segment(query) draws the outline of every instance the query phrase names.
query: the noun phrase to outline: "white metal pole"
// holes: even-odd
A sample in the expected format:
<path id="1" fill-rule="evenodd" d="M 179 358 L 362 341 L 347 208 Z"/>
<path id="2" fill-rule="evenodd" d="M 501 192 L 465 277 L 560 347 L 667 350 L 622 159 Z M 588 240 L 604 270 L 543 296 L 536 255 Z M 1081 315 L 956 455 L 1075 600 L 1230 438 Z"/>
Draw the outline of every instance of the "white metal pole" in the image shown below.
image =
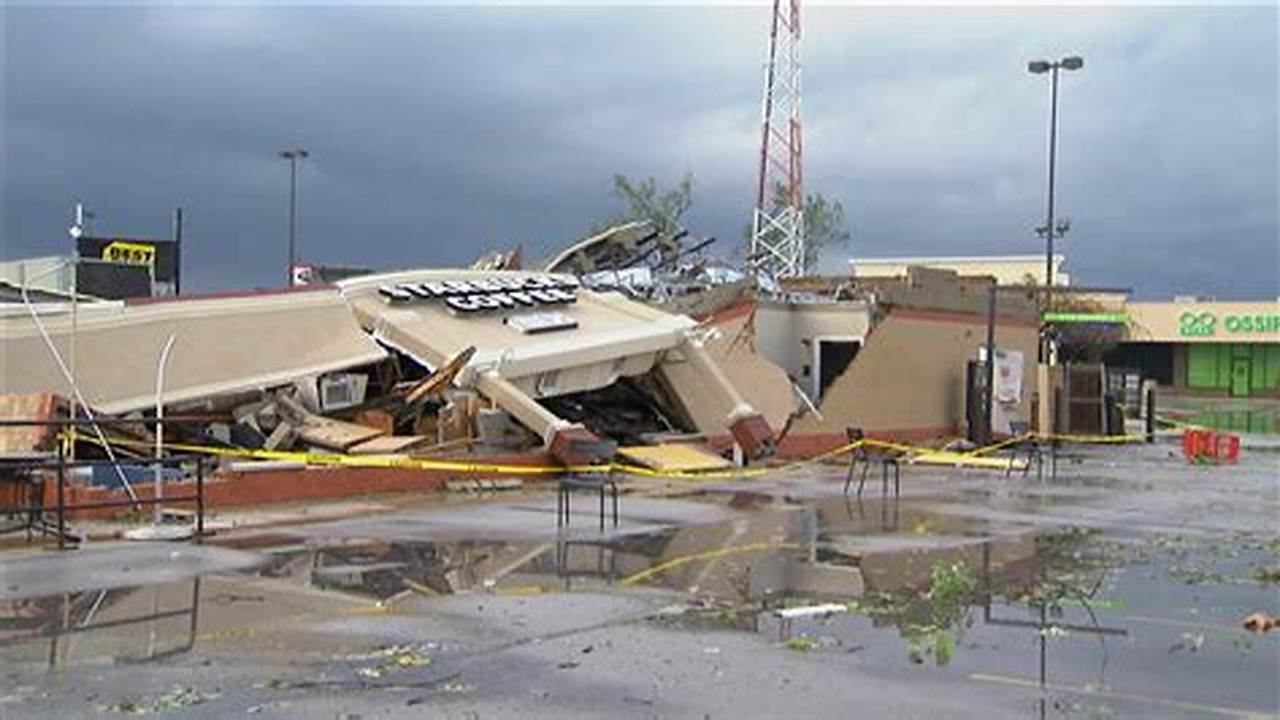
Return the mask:
<path id="1" fill-rule="evenodd" d="M 160 355 L 157 371 L 155 400 L 156 404 L 155 441 L 154 491 L 154 521 L 157 526 L 161 523 L 162 515 L 162 490 L 163 468 L 161 463 L 163 448 L 163 390 L 164 374 L 169 356 L 176 337 L 170 333 Z"/>
<path id="2" fill-rule="evenodd" d="M 118 462 L 115 453 L 95 419 L 94 413 L 81 392 L 75 378 L 64 361 L 40 317 L 39 313 L 29 299 L 29 282 L 58 270 L 65 264 L 65 260 L 50 270 L 45 270 L 30 278 L 25 278 L 21 294 L 23 302 L 34 324 L 54 359 L 63 377 L 70 387 L 80 408 L 82 408 L 93 429 L 96 436 L 112 464 L 120 481 L 132 500 L 136 502 L 138 498 Z"/>
<path id="3" fill-rule="evenodd" d="M 77 257 L 70 263 L 71 275 L 71 332 L 69 341 L 70 367 L 71 376 L 76 378 L 77 364 L 78 309 L 78 273 L 80 265 Z M 75 392 L 70 399 L 70 417 L 73 421 L 78 419 L 79 410 Z M 70 460 L 74 463 L 76 456 L 76 442 L 70 442 L 69 447 Z M 73 423 L 69 428 L 72 438 L 78 432 L 79 428 Z"/>

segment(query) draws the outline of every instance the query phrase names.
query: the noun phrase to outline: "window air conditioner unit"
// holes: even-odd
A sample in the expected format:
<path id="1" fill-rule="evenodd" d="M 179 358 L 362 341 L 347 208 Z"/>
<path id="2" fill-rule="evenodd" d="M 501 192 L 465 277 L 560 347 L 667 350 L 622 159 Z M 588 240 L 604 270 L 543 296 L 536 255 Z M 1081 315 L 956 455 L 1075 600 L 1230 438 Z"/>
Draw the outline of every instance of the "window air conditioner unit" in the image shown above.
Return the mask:
<path id="1" fill-rule="evenodd" d="M 320 406 L 322 413 L 358 405 L 364 402 L 368 379 L 366 375 L 353 373 L 322 376 L 318 383 Z"/>

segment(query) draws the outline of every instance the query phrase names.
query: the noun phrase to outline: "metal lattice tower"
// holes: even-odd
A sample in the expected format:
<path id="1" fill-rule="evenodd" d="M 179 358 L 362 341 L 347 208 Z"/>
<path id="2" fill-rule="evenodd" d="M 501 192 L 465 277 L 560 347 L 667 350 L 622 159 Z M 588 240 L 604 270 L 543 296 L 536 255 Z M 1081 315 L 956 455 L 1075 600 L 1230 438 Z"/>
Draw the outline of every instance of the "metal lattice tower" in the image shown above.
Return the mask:
<path id="1" fill-rule="evenodd" d="M 774 278 L 795 277 L 804 274 L 805 245 L 804 234 L 800 106 L 801 96 L 800 31 L 800 0 L 774 0 L 763 100 L 763 116 L 757 197 L 752 219 L 752 232 L 749 258 L 756 274 Z"/>

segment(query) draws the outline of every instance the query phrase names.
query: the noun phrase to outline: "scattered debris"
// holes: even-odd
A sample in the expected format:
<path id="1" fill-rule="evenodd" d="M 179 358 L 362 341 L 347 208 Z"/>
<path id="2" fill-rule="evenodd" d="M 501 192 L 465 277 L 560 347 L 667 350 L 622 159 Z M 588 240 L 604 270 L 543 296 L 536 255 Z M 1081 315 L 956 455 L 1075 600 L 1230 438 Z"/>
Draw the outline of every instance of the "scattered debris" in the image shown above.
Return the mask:
<path id="1" fill-rule="evenodd" d="M 392 645 L 364 655 L 348 656 L 348 660 L 364 661 L 375 660 L 376 664 L 357 668 L 356 673 L 362 677 L 373 678 L 380 678 L 390 672 L 410 668 L 426 666 L 432 661 L 429 657 L 414 647 L 405 645 Z"/>
<path id="2" fill-rule="evenodd" d="M 1249 631 L 1258 633 L 1270 631 L 1280 625 L 1280 616 L 1266 612 L 1254 612 L 1245 618 L 1242 624 L 1244 628 Z"/>
<path id="3" fill-rule="evenodd" d="M 1262 584 L 1280 584 L 1280 566 L 1259 566 L 1254 569 L 1253 578 Z"/>
<path id="4" fill-rule="evenodd" d="M 471 269 L 488 271 L 501 270 L 522 270 L 522 244 L 518 244 L 507 251 L 493 251 L 481 256 L 471 265 Z"/>
<path id="5" fill-rule="evenodd" d="M 518 490 L 523 487 L 523 480 L 519 478 L 496 478 L 492 479 L 477 479 L 473 480 L 463 479 L 446 481 L 446 491 L 453 493 L 483 493 L 499 491 L 509 491 Z"/>
<path id="6" fill-rule="evenodd" d="M 123 539 L 135 541 L 159 541 L 164 542 L 190 539 L 194 532 L 193 527 L 184 525 L 146 525 L 127 530 L 122 535 Z"/>
<path id="7" fill-rule="evenodd" d="M 176 686 L 173 690 L 153 698 L 126 698 L 116 702 L 99 706 L 100 711 L 134 715 L 143 715 L 161 713 L 193 706 L 217 698 L 218 694 L 202 692 L 187 686 Z"/>
<path id="8" fill-rule="evenodd" d="M 1172 653 L 1184 650 L 1194 654 L 1200 652 L 1204 647 L 1206 640 L 1204 633 L 1182 633 L 1178 642 L 1171 646 L 1169 652 Z"/>
<path id="9" fill-rule="evenodd" d="M 783 646 L 788 649 L 803 652 L 812 651 L 818 647 L 818 642 L 806 635 L 801 635 L 786 641 Z"/>
<path id="10" fill-rule="evenodd" d="M 419 435 L 405 435 L 393 436 L 387 435 L 373 438 L 350 447 L 347 451 L 353 455 L 405 455 L 420 447 L 427 445 L 430 441 L 427 437 Z"/>
<path id="11" fill-rule="evenodd" d="M 286 409 L 291 420 L 298 422 L 297 436 L 304 442 L 327 449 L 346 452 L 351 448 L 384 435 L 381 430 L 357 424 L 312 414 L 303 405 L 286 394 L 279 394 L 278 399 L 282 408 Z"/>
<path id="12" fill-rule="evenodd" d="M 694 472 L 708 470 L 722 470 L 732 467 L 732 463 L 720 456 L 694 446 L 673 443 L 634 447 L 621 447 L 618 451 L 622 457 L 647 468 L 666 471 Z"/>
<path id="13" fill-rule="evenodd" d="M 825 617 L 833 614 L 847 612 L 849 608 L 846 604 L 830 603 L 826 604 L 788 608 L 775 611 L 777 617 L 788 620 L 800 618 L 817 617 Z"/>

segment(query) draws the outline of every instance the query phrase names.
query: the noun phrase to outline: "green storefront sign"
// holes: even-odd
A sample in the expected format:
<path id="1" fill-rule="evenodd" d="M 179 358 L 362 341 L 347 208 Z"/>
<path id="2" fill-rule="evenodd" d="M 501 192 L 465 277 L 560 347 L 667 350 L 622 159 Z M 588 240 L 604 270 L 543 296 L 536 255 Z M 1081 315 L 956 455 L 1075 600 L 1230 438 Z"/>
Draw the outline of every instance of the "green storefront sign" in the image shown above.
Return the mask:
<path id="1" fill-rule="evenodd" d="M 1280 314 L 1224 315 L 1220 322 L 1217 314 L 1210 311 L 1198 312 L 1188 311 L 1181 314 L 1179 318 L 1179 335 L 1186 337 L 1199 337 L 1214 336 L 1219 327 L 1230 335 L 1250 335 L 1280 332 Z"/>

